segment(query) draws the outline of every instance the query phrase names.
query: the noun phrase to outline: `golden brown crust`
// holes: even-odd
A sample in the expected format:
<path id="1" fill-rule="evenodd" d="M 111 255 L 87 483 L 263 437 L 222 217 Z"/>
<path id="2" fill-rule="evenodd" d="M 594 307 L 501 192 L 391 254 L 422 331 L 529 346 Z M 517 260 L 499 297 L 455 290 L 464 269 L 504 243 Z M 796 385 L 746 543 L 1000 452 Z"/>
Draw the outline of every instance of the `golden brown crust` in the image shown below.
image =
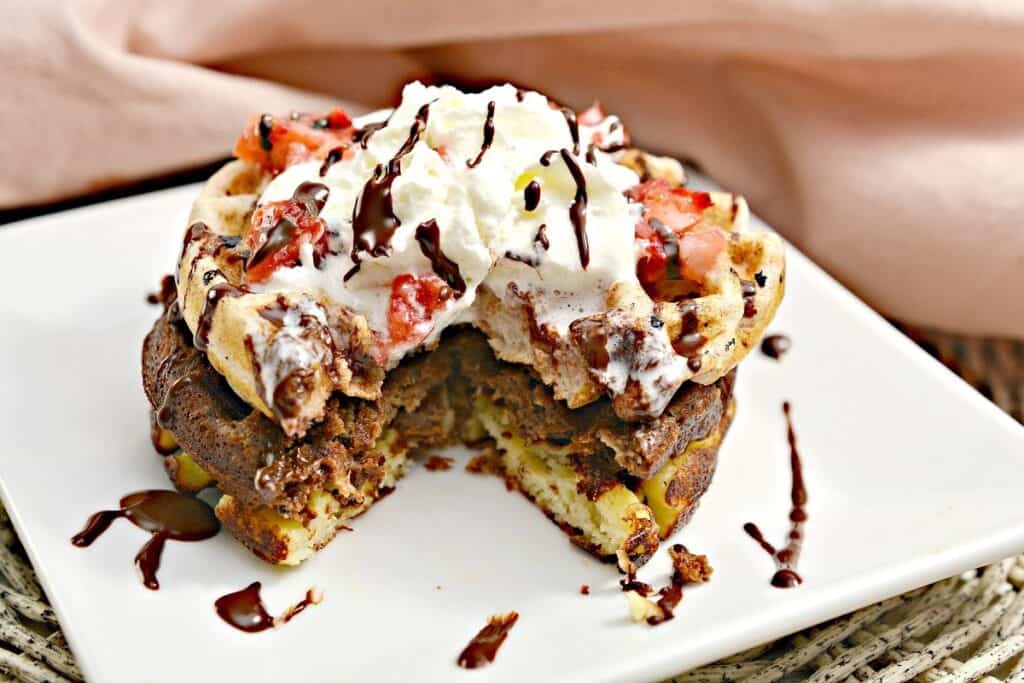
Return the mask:
<path id="1" fill-rule="evenodd" d="M 449 334 L 435 351 L 411 358 L 390 374 L 382 398 L 372 401 L 342 396 L 331 397 L 324 420 L 300 439 L 290 438 L 274 423 L 239 400 L 205 358 L 191 346 L 188 331 L 164 313 L 144 343 L 143 370 L 145 389 L 163 424 L 191 457 L 185 462 L 168 463 L 172 479 L 193 490 L 214 482 L 225 494 L 217 511 L 226 527 L 262 558 L 275 562 L 297 563 L 329 540 L 340 522 L 365 510 L 385 492 L 389 461 L 376 448 L 386 429 L 398 435 L 393 448 L 404 451 L 467 438 L 480 439 L 480 428 L 471 429 L 474 395 L 500 407 L 525 440 L 556 453 L 571 474 L 565 494 L 603 505 L 607 496 L 618 530 L 614 547 L 595 542 L 594 530 L 558 522 L 575 543 L 602 557 L 642 565 L 658 547 L 658 542 L 687 519 L 712 478 L 717 450 L 731 418 L 732 374 L 710 386 L 690 385 L 680 391 L 663 415 L 650 423 L 625 423 L 617 417 L 607 398 L 571 411 L 526 367 L 497 362 L 482 334 L 466 329 Z M 518 487 L 555 521 L 558 517 L 522 486 Z M 192 465 L 190 480 L 182 479 L 183 465 Z M 519 473 L 505 469 L 506 481 L 516 481 Z M 631 490 L 629 501 L 622 497 L 623 484 Z M 323 503 L 331 507 L 330 513 L 316 511 Z M 317 529 L 300 531 L 295 525 Z"/>

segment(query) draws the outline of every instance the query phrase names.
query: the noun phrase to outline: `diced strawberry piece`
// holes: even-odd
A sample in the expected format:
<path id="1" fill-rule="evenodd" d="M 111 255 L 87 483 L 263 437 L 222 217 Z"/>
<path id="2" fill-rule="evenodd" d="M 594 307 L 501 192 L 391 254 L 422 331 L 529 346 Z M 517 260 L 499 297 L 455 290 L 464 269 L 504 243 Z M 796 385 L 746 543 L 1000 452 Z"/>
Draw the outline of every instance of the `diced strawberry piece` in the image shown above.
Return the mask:
<path id="1" fill-rule="evenodd" d="M 672 188 L 666 180 L 658 179 L 645 182 L 631 189 L 629 195 L 633 199 L 644 204 L 649 217 L 654 217 L 675 231 L 683 230 L 699 221 L 704 211 L 712 205 L 710 195 L 705 192 L 692 192 L 682 187 Z"/>
<path id="2" fill-rule="evenodd" d="M 642 221 L 636 224 L 635 232 L 637 245 L 641 248 L 637 263 L 637 274 L 642 284 L 651 285 L 658 282 L 666 277 L 668 261 L 664 247 L 664 241 L 648 223 Z"/>
<path id="3" fill-rule="evenodd" d="M 702 222 L 704 211 L 712 206 L 710 195 L 704 192 L 693 192 L 682 187 L 673 187 L 665 180 L 658 179 L 645 182 L 630 189 L 626 195 L 644 205 L 643 220 L 636 225 L 635 232 L 639 253 L 637 261 L 638 277 L 649 293 L 657 290 L 656 285 L 669 276 L 669 256 L 666 252 L 666 246 L 672 246 L 673 256 L 678 259 L 679 274 L 686 279 L 699 284 L 713 266 L 726 245 L 725 236 L 719 228 Z"/>
<path id="4" fill-rule="evenodd" d="M 700 282 L 713 267 L 720 253 L 725 249 L 726 239 L 722 231 L 714 227 L 698 229 L 683 233 L 678 240 L 680 271 L 683 276 L 696 282 Z"/>
<path id="5" fill-rule="evenodd" d="M 338 107 L 334 107 L 327 116 L 328 128 L 335 130 L 340 130 L 350 128 L 352 127 L 352 120 L 344 110 Z"/>
<path id="6" fill-rule="evenodd" d="M 310 213 L 308 203 L 293 199 L 266 203 L 254 211 L 246 238 L 251 254 L 246 266 L 246 278 L 249 283 L 265 282 L 278 268 L 295 266 L 299 260 L 301 244 L 308 242 L 314 245 L 314 251 L 322 255 L 327 249 L 326 225 L 322 219 Z"/>
<path id="7" fill-rule="evenodd" d="M 433 274 L 427 275 L 401 274 L 392 281 L 390 304 L 388 314 L 389 342 L 393 345 L 417 344 L 428 335 L 432 327 L 432 319 L 435 313 L 444 306 L 452 294 L 451 290 L 440 278 Z"/>
<path id="8" fill-rule="evenodd" d="M 323 159 L 330 150 L 347 145 L 351 140 L 353 131 L 351 119 L 342 109 L 336 108 L 326 115 L 301 114 L 288 116 L 274 116 L 267 114 L 252 115 L 234 147 L 234 155 L 240 159 L 260 164 L 264 169 L 276 173 L 293 164 L 312 159 Z"/>

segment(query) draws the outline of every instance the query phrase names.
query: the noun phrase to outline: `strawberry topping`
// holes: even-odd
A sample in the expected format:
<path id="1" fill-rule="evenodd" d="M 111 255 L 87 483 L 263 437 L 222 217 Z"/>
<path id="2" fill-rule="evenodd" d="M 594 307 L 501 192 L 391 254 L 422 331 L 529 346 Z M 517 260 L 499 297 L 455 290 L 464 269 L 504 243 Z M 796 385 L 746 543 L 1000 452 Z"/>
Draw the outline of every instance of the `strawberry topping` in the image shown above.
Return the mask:
<path id="1" fill-rule="evenodd" d="M 312 159 L 324 159 L 331 150 L 348 147 L 354 131 L 350 117 L 341 108 L 335 108 L 325 115 L 293 114 L 289 116 L 253 115 L 235 144 L 234 155 L 240 159 L 260 164 L 265 170 L 276 173 L 291 165 Z"/>
<path id="2" fill-rule="evenodd" d="M 308 203 L 297 199 L 290 199 L 282 201 L 271 202 L 257 208 L 253 214 L 246 240 L 251 254 L 246 265 L 246 280 L 251 283 L 265 282 L 277 268 L 294 266 L 298 263 L 301 245 L 308 242 L 314 246 L 314 255 L 323 256 L 327 249 L 327 235 L 325 222 L 312 212 Z"/>
<path id="3" fill-rule="evenodd" d="M 432 327 L 432 319 L 435 313 L 444 306 L 453 295 L 452 289 L 434 274 L 425 275 L 401 274 L 392 281 L 390 304 L 388 314 L 388 327 L 391 345 L 418 344 L 428 335 Z"/>
<path id="4" fill-rule="evenodd" d="M 665 179 L 648 180 L 627 191 L 627 197 L 644 205 L 643 218 L 635 227 L 636 242 L 638 246 L 637 274 L 641 282 L 653 298 L 663 281 L 684 278 L 695 283 L 699 283 L 713 266 L 726 244 L 725 236 L 719 228 L 702 221 L 704 211 L 713 205 L 710 196 L 707 192 L 694 192 L 682 187 L 672 187 Z"/>

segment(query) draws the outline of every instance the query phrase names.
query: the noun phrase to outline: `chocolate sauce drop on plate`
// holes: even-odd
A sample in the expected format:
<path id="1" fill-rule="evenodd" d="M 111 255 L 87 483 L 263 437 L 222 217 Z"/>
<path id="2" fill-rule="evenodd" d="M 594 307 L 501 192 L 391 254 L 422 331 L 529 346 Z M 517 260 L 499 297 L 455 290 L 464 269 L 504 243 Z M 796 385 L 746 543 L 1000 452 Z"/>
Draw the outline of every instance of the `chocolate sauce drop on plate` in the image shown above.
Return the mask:
<path id="1" fill-rule="evenodd" d="M 476 157 L 472 160 L 467 162 L 468 168 L 475 168 L 481 161 L 484 155 L 491 146 L 493 142 L 495 130 L 494 125 L 494 118 L 496 103 L 490 100 L 487 107 L 487 112 L 483 129 L 483 139 L 480 151 Z"/>
<path id="2" fill-rule="evenodd" d="M 778 361 L 790 348 L 792 344 L 790 338 L 783 334 L 775 334 L 764 337 L 760 347 L 763 354 Z"/>
<path id="3" fill-rule="evenodd" d="M 209 505 L 197 498 L 169 490 L 147 490 L 129 494 L 121 499 L 119 510 L 102 510 L 92 515 L 82 530 L 71 539 L 72 544 L 78 547 L 88 547 L 118 518 L 126 518 L 135 525 L 151 533 L 152 537 L 142 548 L 136 556 L 135 561 L 143 576 L 144 585 L 153 590 L 159 589 L 159 583 L 156 576 L 165 540 L 188 541 L 201 541 L 215 536 L 220 531 L 220 524 Z"/>
<path id="4" fill-rule="evenodd" d="M 484 666 L 493 662 L 500 647 L 504 642 L 511 628 L 517 621 L 519 616 L 517 612 L 513 611 L 503 615 L 495 615 L 490 618 L 488 624 L 481 629 L 459 655 L 457 660 L 458 666 L 468 669 L 474 669 Z"/>
<path id="5" fill-rule="evenodd" d="M 807 494 L 804 480 L 801 460 L 797 446 L 795 432 L 792 424 L 790 402 L 783 402 L 783 409 L 787 424 L 787 438 L 790 451 L 790 466 L 792 474 L 791 492 L 790 529 L 787 538 L 787 543 L 782 549 L 776 549 L 764 536 L 756 524 L 749 522 L 744 525 L 744 530 L 775 562 L 777 570 L 771 580 L 771 585 L 778 588 L 790 588 L 802 583 L 803 579 L 796 571 L 803 540 L 803 526 L 808 517 L 806 512 Z"/>
<path id="6" fill-rule="evenodd" d="M 307 590 L 305 597 L 276 618 L 270 615 L 261 599 L 261 582 L 256 581 L 245 588 L 218 598 L 215 602 L 215 611 L 225 622 L 238 629 L 248 633 L 255 633 L 274 628 L 279 625 L 286 623 L 309 606 L 320 602 L 319 596 L 311 589 Z"/>

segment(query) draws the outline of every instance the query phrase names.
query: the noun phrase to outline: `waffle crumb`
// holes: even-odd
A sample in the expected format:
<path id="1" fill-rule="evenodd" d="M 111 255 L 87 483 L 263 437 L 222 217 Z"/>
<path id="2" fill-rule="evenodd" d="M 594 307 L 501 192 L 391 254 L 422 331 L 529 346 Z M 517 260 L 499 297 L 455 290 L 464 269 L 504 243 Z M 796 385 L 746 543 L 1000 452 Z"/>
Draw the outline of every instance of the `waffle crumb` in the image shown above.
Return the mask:
<path id="1" fill-rule="evenodd" d="M 700 555 L 689 552 L 686 547 L 681 544 L 674 544 L 668 550 L 674 569 L 672 580 L 679 585 L 688 584 L 699 584 L 709 581 L 713 572 L 713 568 L 705 555 Z"/>

